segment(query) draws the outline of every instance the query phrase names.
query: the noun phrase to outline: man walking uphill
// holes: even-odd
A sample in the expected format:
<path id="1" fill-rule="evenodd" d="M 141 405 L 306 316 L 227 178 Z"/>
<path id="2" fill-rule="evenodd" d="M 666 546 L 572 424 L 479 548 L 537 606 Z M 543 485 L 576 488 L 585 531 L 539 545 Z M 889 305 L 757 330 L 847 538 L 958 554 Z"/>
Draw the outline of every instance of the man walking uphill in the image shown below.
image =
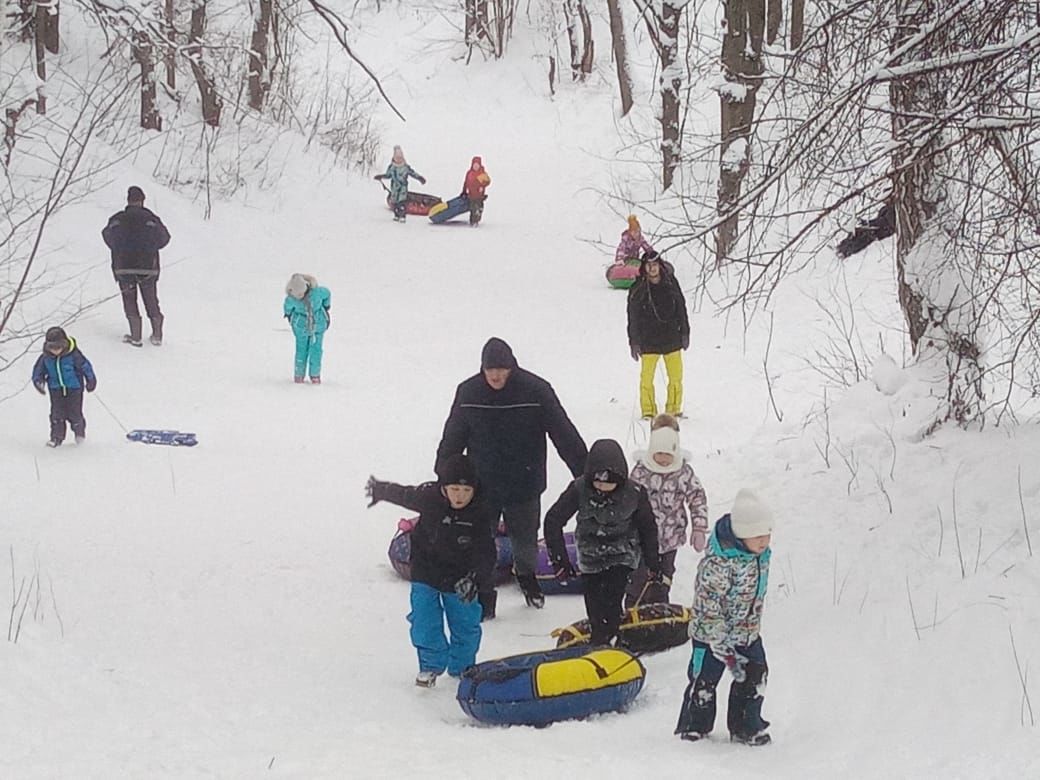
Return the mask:
<path id="1" fill-rule="evenodd" d="M 492 338 L 483 346 L 480 372 L 459 384 L 437 453 L 437 473 L 450 456 L 465 451 L 474 462 L 487 499 L 503 518 L 511 541 L 515 573 L 528 605 L 541 609 L 544 598 L 536 579 L 537 540 L 540 523 L 540 496 L 546 488 L 546 434 L 551 439 L 557 451 L 575 478 L 583 472 L 587 451 L 584 441 L 568 417 L 550 384 L 534 374 L 519 367 L 510 346 L 502 339 Z M 485 619 L 495 617 L 496 592 L 480 593 Z"/>
<path id="2" fill-rule="evenodd" d="M 170 242 L 170 235 L 160 218 L 144 206 L 145 195 L 139 186 L 131 186 L 128 190 L 126 208 L 111 216 L 101 235 L 111 251 L 113 273 L 119 286 L 130 331 L 122 340 L 136 347 L 142 346 L 142 320 L 137 301 L 138 288 L 153 330 L 150 339 L 152 345 L 160 346 L 163 338 L 163 317 L 158 302 L 157 285 L 160 269 L 158 252 Z"/>

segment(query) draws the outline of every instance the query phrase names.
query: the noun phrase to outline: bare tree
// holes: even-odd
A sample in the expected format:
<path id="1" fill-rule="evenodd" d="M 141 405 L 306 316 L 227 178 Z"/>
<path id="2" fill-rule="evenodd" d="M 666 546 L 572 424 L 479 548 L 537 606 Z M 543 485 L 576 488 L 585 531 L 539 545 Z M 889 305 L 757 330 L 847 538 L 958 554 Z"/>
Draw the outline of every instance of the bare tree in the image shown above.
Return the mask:
<path id="1" fill-rule="evenodd" d="M 739 213 L 733 206 L 740 200 L 741 186 L 749 168 L 751 156 L 751 133 L 755 115 L 757 93 L 764 69 L 763 50 L 766 27 L 764 0 L 725 0 L 725 25 L 722 52 L 722 65 L 725 82 L 719 91 L 721 121 L 720 170 L 718 188 L 718 214 L 727 216 L 717 229 L 715 251 L 717 266 L 725 262 L 737 238 Z"/>
<path id="2" fill-rule="evenodd" d="M 189 45 L 184 49 L 197 84 L 200 96 L 203 121 L 211 127 L 219 127 L 223 103 L 212 77 L 207 71 L 203 59 L 203 41 L 206 30 L 207 0 L 194 0 L 190 16 Z"/>
<path id="3" fill-rule="evenodd" d="M 143 129 L 162 130 L 162 120 L 156 104 L 156 88 L 153 57 L 153 46 L 147 34 L 141 31 L 135 31 L 132 36 L 131 50 L 133 59 L 137 62 L 140 68 L 140 124 Z"/>
<path id="4" fill-rule="evenodd" d="M 610 23 L 612 46 L 612 52 L 616 70 L 621 103 L 621 115 L 626 117 L 633 105 L 633 90 L 627 55 L 627 47 L 624 21 L 619 0 L 607 0 Z"/>
<path id="5" fill-rule="evenodd" d="M 262 109 L 267 92 L 270 86 L 270 80 L 268 70 L 268 57 L 269 39 L 273 12 L 273 0 L 259 0 L 258 12 L 254 20 L 249 56 L 249 72 L 248 76 L 249 106 L 255 110 Z"/>
<path id="6" fill-rule="evenodd" d="M 176 89 L 176 33 L 174 0 L 163 0 L 163 10 L 162 25 L 166 40 L 163 58 L 167 85 L 171 91 Z"/>

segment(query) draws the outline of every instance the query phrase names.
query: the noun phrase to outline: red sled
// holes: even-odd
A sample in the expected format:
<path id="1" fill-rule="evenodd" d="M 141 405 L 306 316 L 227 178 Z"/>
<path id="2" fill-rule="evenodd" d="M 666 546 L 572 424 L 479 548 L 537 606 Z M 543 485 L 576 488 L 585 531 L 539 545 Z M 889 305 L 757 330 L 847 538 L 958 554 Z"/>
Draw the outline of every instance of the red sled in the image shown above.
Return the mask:
<path id="1" fill-rule="evenodd" d="M 427 216 L 432 206 L 442 201 L 440 197 L 428 194 L 416 192 L 409 192 L 405 201 L 406 213 L 410 215 Z M 389 194 L 386 198 L 387 207 L 392 210 L 394 205 Z"/>

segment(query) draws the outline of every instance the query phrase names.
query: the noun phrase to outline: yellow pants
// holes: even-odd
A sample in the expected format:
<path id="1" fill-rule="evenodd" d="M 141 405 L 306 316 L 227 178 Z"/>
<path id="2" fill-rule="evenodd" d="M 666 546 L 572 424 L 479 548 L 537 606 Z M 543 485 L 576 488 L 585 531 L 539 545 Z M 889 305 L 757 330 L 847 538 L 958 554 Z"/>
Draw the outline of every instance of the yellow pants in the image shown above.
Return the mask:
<path id="1" fill-rule="evenodd" d="M 682 414 L 683 392 L 683 368 L 681 351 L 677 351 L 663 355 L 667 378 L 667 387 L 665 413 L 673 415 Z M 657 408 L 654 385 L 656 367 L 661 354 L 642 354 L 641 359 L 640 390 L 641 413 L 645 417 L 657 416 Z"/>

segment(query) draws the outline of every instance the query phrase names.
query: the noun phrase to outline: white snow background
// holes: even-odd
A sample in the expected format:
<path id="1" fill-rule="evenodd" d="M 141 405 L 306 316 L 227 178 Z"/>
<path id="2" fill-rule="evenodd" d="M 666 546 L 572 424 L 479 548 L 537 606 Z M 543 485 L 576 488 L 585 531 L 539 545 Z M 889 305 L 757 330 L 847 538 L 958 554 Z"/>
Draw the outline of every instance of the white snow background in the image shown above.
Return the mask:
<path id="1" fill-rule="evenodd" d="M 82 293 L 86 300 L 115 293 L 99 229 L 136 183 L 172 231 L 160 284 L 167 343 L 137 350 L 119 343 L 125 324 L 117 297 L 67 326 L 97 370 L 98 391 L 87 397 L 88 444 L 46 450 L 47 404 L 27 382 L 36 349 L 0 378 L 0 583 L 36 588 L 25 611 L 10 609 L 8 640 L 0 644 L 0 776 L 8 778 L 221 777 L 364 778 L 550 777 L 1021 778 L 1040 776 L 1040 519 L 1040 434 L 1035 423 L 918 435 L 935 402 L 903 365 L 889 241 L 845 262 L 823 255 L 779 291 L 767 361 L 768 315 L 744 325 L 687 284 L 693 336 L 685 360 L 686 413 L 681 440 L 707 490 L 712 520 L 723 514 L 742 485 L 758 490 L 775 512 L 774 556 L 763 633 L 771 671 L 764 709 L 775 743 L 757 751 L 725 742 L 725 679 L 716 734 L 709 743 L 683 744 L 672 733 L 686 679 L 687 648 L 645 658 L 647 683 L 630 711 L 541 729 L 480 727 L 461 713 L 448 679 L 431 691 L 412 686 L 416 663 L 407 632 L 408 586 L 391 571 L 385 552 L 402 511 L 385 504 L 367 511 L 362 489 L 368 474 L 411 484 L 430 479 L 435 448 L 457 383 L 477 370 L 481 345 L 493 334 L 510 341 L 521 365 L 550 380 L 586 441 L 616 437 L 629 453 L 646 444 L 637 406 L 638 371 L 625 341 L 625 294 L 608 289 L 602 275 L 625 220 L 605 195 L 615 185 L 647 190 L 646 172 L 623 145 L 605 33 L 593 82 L 548 96 L 545 68 L 523 28 L 504 62 L 461 64 L 446 18 L 387 3 L 382 13 L 353 19 L 354 43 L 408 117 L 403 124 L 380 108 L 385 145 L 379 171 L 397 142 L 437 195 L 455 196 L 472 155 L 481 154 L 492 178 L 484 224 L 434 227 L 422 216 L 394 225 L 375 181 L 331 166 L 326 155 L 286 147 L 286 173 L 278 188 L 215 202 L 208 222 L 198 201 L 152 182 L 148 155 L 122 162 L 96 196 L 56 216 L 41 263 L 89 270 Z M 314 273 L 333 293 L 321 387 L 292 384 L 292 337 L 281 315 L 284 283 L 293 271 Z M 501 588 L 498 619 L 486 625 L 478 660 L 551 647 L 550 630 L 584 617 L 580 597 L 550 597 L 544 611 L 528 610 L 513 585 Z M 817 363 L 831 325 L 817 305 L 839 287 L 859 340 L 889 345 L 876 379 L 826 391 Z M 124 428 L 168 427 L 197 432 L 199 447 L 180 449 L 127 443 Z M 690 547 L 680 553 L 673 600 L 690 602 L 697 557 Z M 644 68 L 634 122 L 652 132 L 654 73 Z M 694 90 L 693 120 L 712 127 L 718 99 L 707 88 Z M 552 450 L 543 511 L 566 485 L 568 474 Z M 680 278 L 692 281 L 707 258 L 695 250 L 671 254 Z"/>

